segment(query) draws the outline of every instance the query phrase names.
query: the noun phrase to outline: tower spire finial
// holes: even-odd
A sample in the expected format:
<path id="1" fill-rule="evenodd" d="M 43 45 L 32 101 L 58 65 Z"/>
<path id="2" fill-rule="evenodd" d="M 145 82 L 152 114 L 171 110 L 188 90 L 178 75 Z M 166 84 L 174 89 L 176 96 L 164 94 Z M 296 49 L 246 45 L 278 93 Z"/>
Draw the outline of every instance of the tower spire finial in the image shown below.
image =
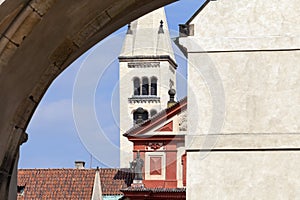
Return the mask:
<path id="1" fill-rule="evenodd" d="M 163 25 L 164 23 L 162 19 L 160 22 L 159 32 L 158 30 L 159 35 L 160 34 L 163 34 L 164 32 Z"/>
<path id="2" fill-rule="evenodd" d="M 174 105 L 175 104 L 176 104 L 175 98 L 176 90 L 171 87 L 169 91 L 168 92 L 170 99 L 167 104 L 167 106 L 168 108 Z"/>
<path id="3" fill-rule="evenodd" d="M 129 22 L 127 32 L 126 34 L 132 34 L 131 26 L 131 22 L 130 24 Z"/>

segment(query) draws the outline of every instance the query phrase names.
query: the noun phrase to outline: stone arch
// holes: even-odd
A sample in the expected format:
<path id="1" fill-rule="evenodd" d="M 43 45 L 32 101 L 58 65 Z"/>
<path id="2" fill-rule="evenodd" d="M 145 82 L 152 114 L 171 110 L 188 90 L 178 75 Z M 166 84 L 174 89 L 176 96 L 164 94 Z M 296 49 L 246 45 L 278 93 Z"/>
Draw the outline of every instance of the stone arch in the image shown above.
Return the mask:
<path id="1" fill-rule="evenodd" d="M 47 89 L 54 79 L 78 57 L 95 44 L 119 28 L 144 14 L 164 5 L 176 1 L 174 0 L 163 0 L 159 1 L 149 0 L 138 0 L 134 1 L 128 0 L 105 0 L 101 1 L 95 0 L 78 0 L 74 1 L 70 4 L 65 1 L 47 0 L 27 0 L 23 1 L 13 0 L 6 0 L 0 6 L 0 88 L 1 102 L 0 108 L 2 112 L 0 120 L 0 199 L 15 199 L 15 194 L 16 182 L 11 178 L 18 160 L 19 145 L 26 141 L 27 137 L 25 131 L 33 113 Z M 12 192 L 9 197 L 9 187 Z"/>

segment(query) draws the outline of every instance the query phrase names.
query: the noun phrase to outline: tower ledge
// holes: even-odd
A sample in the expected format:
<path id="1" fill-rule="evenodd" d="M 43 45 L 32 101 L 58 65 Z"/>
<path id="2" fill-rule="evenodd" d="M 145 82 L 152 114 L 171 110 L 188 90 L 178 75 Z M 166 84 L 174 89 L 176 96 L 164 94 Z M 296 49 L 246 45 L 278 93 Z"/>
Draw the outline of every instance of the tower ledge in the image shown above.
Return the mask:
<path id="1" fill-rule="evenodd" d="M 140 55 L 135 56 L 120 56 L 118 57 L 120 62 L 128 62 L 145 61 L 168 61 L 174 69 L 177 69 L 178 66 L 176 62 L 170 57 L 172 56 L 166 55 Z"/>

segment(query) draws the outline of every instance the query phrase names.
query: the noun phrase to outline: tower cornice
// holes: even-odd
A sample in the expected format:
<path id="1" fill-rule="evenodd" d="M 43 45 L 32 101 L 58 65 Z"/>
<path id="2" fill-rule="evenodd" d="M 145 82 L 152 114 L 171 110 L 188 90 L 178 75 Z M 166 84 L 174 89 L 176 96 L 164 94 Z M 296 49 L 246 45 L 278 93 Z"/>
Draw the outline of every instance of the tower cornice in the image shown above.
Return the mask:
<path id="1" fill-rule="evenodd" d="M 171 57 L 172 56 L 166 55 L 138 55 L 136 56 L 119 56 L 118 58 L 120 62 L 131 62 L 144 61 L 142 62 L 149 61 L 168 61 L 173 68 L 176 69 L 177 69 L 178 65 L 177 64 Z"/>

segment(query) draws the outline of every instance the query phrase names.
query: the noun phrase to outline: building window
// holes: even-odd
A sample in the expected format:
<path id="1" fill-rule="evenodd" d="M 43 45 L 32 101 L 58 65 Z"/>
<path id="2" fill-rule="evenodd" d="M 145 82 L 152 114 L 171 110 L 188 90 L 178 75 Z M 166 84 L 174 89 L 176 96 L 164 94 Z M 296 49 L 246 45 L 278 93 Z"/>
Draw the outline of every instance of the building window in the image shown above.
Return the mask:
<path id="1" fill-rule="evenodd" d="M 133 82 L 134 84 L 134 95 L 140 95 L 140 79 L 138 78 L 134 78 Z"/>
<path id="2" fill-rule="evenodd" d="M 134 96 L 141 96 L 139 95 L 147 96 L 151 95 L 153 96 L 157 96 L 157 83 L 158 79 L 155 77 L 151 77 L 151 79 L 147 77 L 139 78 L 134 76 L 133 81 L 134 93 L 133 91 Z"/>
<path id="3" fill-rule="evenodd" d="M 156 113 L 157 115 L 157 111 L 153 109 L 150 111 L 150 116 L 153 117 Z"/>
<path id="4" fill-rule="evenodd" d="M 148 115 L 149 117 L 148 111 L 144 110 L 146 111 L 143 113 L 143 119 L 144 121 L 148 119 L 149 118 Z"/>
<path id="5" fill-rule="evenodd" d="M 136 121 L 138 117 L 136 110 L 133 114 L 133 119 L 135 125 L 136 123 Z"/>
<path id="6" fill-rule="evenodd" d="M 143 121 L 147 120 L 149 117 L 148 111 L 146 110 L 145 109 L 142 115 L 142 117 Z M 134 124 L 138 123 L 136 122 L 138 118 L 138 113 L 136 110 L 133 114 L 133 118 Z"/>
<path id="7" fill-rule="evenodd" d="M 152 77 L 151 80 L 151 95 L 153 95 L 157 96 L 157 78 L 156 77 Z"/>
<path id="8" fill-rule="evenodd" d="M 143 77 L 142 80 L 142 95 L 149 95 L 149 81 L 147 77 Z"/>

